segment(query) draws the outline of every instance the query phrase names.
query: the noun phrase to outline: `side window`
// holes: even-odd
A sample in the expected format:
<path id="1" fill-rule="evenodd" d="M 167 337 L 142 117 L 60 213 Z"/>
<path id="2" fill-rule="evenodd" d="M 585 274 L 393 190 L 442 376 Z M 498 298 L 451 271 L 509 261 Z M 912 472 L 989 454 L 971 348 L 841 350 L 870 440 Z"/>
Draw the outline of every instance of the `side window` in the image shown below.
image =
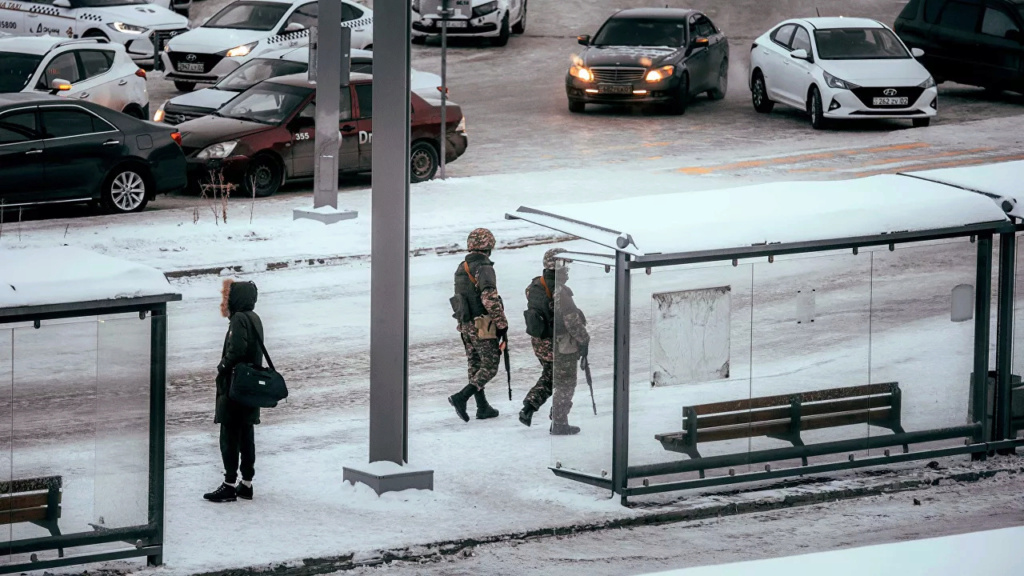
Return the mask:
<path id="1" fill-rule="evenodd" d="M 316 101 L 311 101 L 300 113 L 298 117 L 301 118 L 315 119 L 316 115 Z"/>
<path id="2" fill-rule="evenodd" d="M 76 55 L 72 52 L 66 52 L 55 57 L 46 65 L 45 72 L 40 78 L 38 89 L 45 90 L 49 90 L 53 80 L 58 79 L 63 79 L 73 84 L 81 80 Z"/>
<path id="3" fill-rule="evenodd" d="M 372 74 L 373 70 L 372 60 L 369 61 L 352 62 L 351 67 L 351 72 L 355 73 L 359 73 Z"/>
<path id="4" fill-rule="evenodd" d="M 84 50 L 78 51 L 78 55 L 84 75 L 84 79 L 91 78 L 106 73 L 112 67 L 113 59 L 113 53 L 101 50 Z"/>
<path id="5" fill-rule="evenodd" d="M 360 119 L 372 118 L 372 84 L 358 84 L 355 87 L 359 110 Z"/>
<path id="6" fill-rule="evenodd" d="M 57 138 L 79 136 L 111 130 L 110 125 L 90 114 L 80 110 L 66 109 L 49 109 L 42 112 L 46 138 Z"/>
<path id="7" fill-rule="evenodd" d="M 775 43 L 785 48 L 789 49 L 791 40 L 796 27 L 794 24 L 787 24 L 777 29 L 772 33 L 771 38 Z"/>
<path id="8" fill-rule="evenodd" d="M 364 12 L 358 8 L 355 7 L 348 4 L 343 4 L 342 9 L 342 22 L 346 22 L 359 19 L 364 16 Z"/>
<path id="9" fill-rule="evenodd" d="M 921 0 L 910 0 L 901 12 L 898 18 L 909 20 L 916 20 L 918 15 L 921 3 Z"/>
<path id="10" fill-rule="evenodd" d="M 703 16 L 699 16 L 696 22 L 696 30 L 698 37 L 704 37 L 706 38 L 714 35 L 716 31 L 707 18 Z"/>
<path id="11" fill-rule="evenodd" d="M 924 20 L 928 23 L 934 24 L 938 22 L 938 19 L 946 0 L 925 0 L 924 16 Z"/>
<path id="12" fill-rule="evenodd" d="M 983 34 L 995 36 L 1001 38 L 1010 38 L 1015 37 L 1019 38 L 1020 29 L 1008 14 L 1000 10 L 987 7 L 985 10 L 981 30 Z"/>
<path id="13" fill-rule="evenodd" d="M 938 25 L 949 29 L 968 32 L 974 32 L 977 28 L 977 24 L 982 12 L 982 6 L 978 4 L 970 3 L 957 0 L 952 0 L 947 3 L 940 16 Z"/>
<path id="14" fill-rule="evenodd" d="M 34 110 L 26 112 L 17 112 L 0 116 L 0 145 L 31 141 L 39 138 L 36 126 L 36 118 Z"/>
<path id="15" fill-rule="evenodd" d="M 296 23 L 300 24 L 306 29 L 316 26 L 318 17 L 318 4 L 314 2 L 302 6 L 297 9 L 289 16 L 282 29 L 282 33 L 290 24 Z"/>
<path id="16" fill-rule="evenodd" d="M 791 43 L 791 47 L 794 51 L 799 49 L 803 49 L 810 55 L 812 52 L 811 44 L 809 34 L 803 27 L 797 27 Z"/>

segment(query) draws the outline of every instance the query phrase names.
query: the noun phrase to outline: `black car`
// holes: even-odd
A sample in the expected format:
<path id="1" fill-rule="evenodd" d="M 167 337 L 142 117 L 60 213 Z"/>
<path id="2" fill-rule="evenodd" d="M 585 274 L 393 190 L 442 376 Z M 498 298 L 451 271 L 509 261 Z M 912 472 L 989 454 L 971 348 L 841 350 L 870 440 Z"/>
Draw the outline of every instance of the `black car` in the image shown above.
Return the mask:
<path id="1" fill-rule="evenodd" d="M 573 62 L 566 77 L 566 87 L 569 109 L 573 113 L 583 112 L 587 103 L 640 105 L 665 104 L 673 113 L 683 114 L 690 97 L 705 92 L 713 99 L 725 98 L 728 80 L 729 46 L 725 36 L 706 15 L 694 10 L 666 8 L 638 8 L 622 10 L 612 15 L 593 37 L 586 35 L 578 36 L 579 43 L 587 47 Z"/>
<path id="2" fill-rule="evenodd" d="M 137 119 L 86 101 L 70 101 L 60 97 L 26 93 L 0 94 L 0 201 L 6 207 L 56 202 L 65 203 L 98 201 L 112 212 L 140 212 L 157 193 L 180 190 L 186 186 L 186 161 L 180 146 L 181 136 L 172 128 Z"/>
<path id="3" fill-rule="evenodd" d="M 938 82 L 951 81 L 998 90 L 1010 90 L 1024 93 L 1024 0 L 910 0 L 895 22 L 894 29 L 907 46 L 924 50 L 924 55 L 918 58 Z"/>

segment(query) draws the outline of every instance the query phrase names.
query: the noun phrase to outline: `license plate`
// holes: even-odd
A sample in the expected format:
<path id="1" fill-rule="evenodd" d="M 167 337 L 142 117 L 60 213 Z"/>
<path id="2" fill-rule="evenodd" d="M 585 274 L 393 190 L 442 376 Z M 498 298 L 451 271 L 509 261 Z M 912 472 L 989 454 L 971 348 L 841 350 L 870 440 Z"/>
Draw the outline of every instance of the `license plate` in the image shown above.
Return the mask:
<path id="1" fill-rule="evenodd" d="M 205 65 L 202 63 L 196 63 L 180 62 L 177 66 L 177 70 L 181 72 L 190 72 L 203 73 L 205 70 Z"/>
<path id="2" fill-rule="evenodd" d="M 448 21 L 447 28 L 464 28 L 468 27 L 468 22 L 464 21 Z M 442 23 L 437 21 L 436 25 L 438 28 L 442 28 Z"/>
<path id="3" fill-rule="evenodd" d="M 632 94 L 633 90 L 632 85 L 598 85 L 598 89 L 600 93 L 609 94 Z"/>
<path id="4" fill-rule="evenodd" d="M 878 106 L 909 106 L 909 97 L 877 97 L 873 99 L 873 105 Z"/>

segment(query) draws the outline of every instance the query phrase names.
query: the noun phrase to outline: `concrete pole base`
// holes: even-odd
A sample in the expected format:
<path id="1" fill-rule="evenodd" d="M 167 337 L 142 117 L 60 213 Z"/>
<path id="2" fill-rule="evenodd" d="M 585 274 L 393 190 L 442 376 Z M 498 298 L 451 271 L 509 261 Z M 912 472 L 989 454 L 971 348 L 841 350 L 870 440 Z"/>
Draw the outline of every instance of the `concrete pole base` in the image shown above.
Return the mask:
<path id="1" fill-rule="evenodd" d="M 325 224 L 333 224 L 340 221 L 358 218 L 358 212 L 353 210 L 341 210 L 328 206 L 317 208 L 316 209 L 302 208 L 293 209 L 293 220 L 306 219 L 316 220 Z"/>
<path id="2" fill-rule="evenodd" d="M 359 483 L 365 484 L 372 488 L 378 496 L 384 493 L 412 489 L 433 490 L 433 471 L 422 469 L 407 465 L 403 466 L 389 461 L 379 461 L 359 466 L 343 467 L 343 481 L 354 484 Z"/>

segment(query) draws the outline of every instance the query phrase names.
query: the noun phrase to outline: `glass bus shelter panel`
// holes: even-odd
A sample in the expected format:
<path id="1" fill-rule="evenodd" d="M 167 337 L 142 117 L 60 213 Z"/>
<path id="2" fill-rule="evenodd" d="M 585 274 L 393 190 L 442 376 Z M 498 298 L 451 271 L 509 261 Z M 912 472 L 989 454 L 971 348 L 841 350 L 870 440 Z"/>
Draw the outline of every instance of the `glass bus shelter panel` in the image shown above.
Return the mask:
<path id="1" fill-rule="evenodd" d="M 13 329 L 0 329 L 0 482 L 9 483 L 12 477 L 13 404 Z M 0 506 L 0 566 L 9 563 L 9 543 L 11 539 L 11 527 L 12 521 L 10 509 Z M 0 498 L 8 498 L 5 494 L 0 491 Z"/>
<path id="2" fill-rule="evenodd" d="M 95 478 L 95 435 L 97 363 L 97 322 L 91 318 L 84 320 L 43 322 L 41 328 L 27 327 L 14 329 L 13 338 L 13 420 L 11 474 L 14 482 L 30 482 L 44 490 L 59 489 L 59 501 L 47 505 L 47 518 L 12 524 L 12 540 L 92 531 L 93 509 L 93 489 Z M 40 559 L 56 558 L 56 551 L 38 553 Z M 51 508 L 59 505 L 59 511 Z"/>
<path id="3" fill-rule="evenodd" d="M 606 267 L 578 262 L 570 263 L 559 261 L 557 265 L 555 285 L 550 287 L 554 302 L 554 335 L 550 342 L 552 357 L 552 394 L 532 417 L 532 427 L 552 432 L 550 436 L 551 465 L 592 475 L 610 478 L 612 457 L 615 284 L 614 267 L 606 271 Z M 544 342 L 533 339 L 535 359 L 539 350 L 543 354 Z M 579 434 L 567 434 L 566 425 L 580 428 Z M 542 373 L 542 365 L 538 358 L 535 365 L 538 378 Z M 588 385 L 587 371 L 583 368 L 588 366 L 592 384 Z M 581 353 L 587 352 L 585 365 Z M 540 382 L 531 378 L 531 386 Z"/>
<path id="4" fill-rule="evenodd" d="M 871 270 L 869 254 L 844 251 L 824 254 L 809 254 L 761 259 L 754 265 L 753 280 L 754 290 L 751 355 L 750 420 L 737 425 L 736 434 L 744 436 L 752 452 L 780 449 L 867 438 L 872 405 L 869 372 L 870 350 Z M 812 465 L 847 459 L 855 449 L 843 452 L 756 462 L 753 466 L 758 469 L 801 466 L 805 460 Z"/>
<path id="5" fill-rule="evenodd" d="M 1016 252 L 1014 276 L 1013 333 L 1012 360 L 1012 374 L 1019 377 L 1024 375 L 1024 265 L 1021 261 L 1024 256 L 1024 236 L 1017 236 L 1016 241 Z M 1024 389 L 1015 393 L 1015 397 L 1024 393 Z M 1024 414 L 1015 414 L 1015 418 L 1024 418 Z M 1015 383 L 1015 387 L 1020 385 Z"/>
<path id="6" fill-rule="evenodd" d="M 750 390 L 750 334 L 752 265 L 716 262 L 708 264 L 634 270 L 632 280 L 631 372 L 629 430 L 629 466 L 642 466 L 678 463 L 685 465 L 686 461 L 747 451 L 747 442 L 735 440 L 702 442 L 702 432 L 688 433 L 687 409 L 711 403 L 748 399 Z M 697 468 L 657 478 L 657 483 L 699 478 Z M 729 474 L 729 467 L 705 470 L 705 477 Z M 672 470 L 667 466 L 653 469 Z M 737 466 L 736 472 L 746 468 Z"/>
<path id="7" fill-rule="evenodd" d="M 94 511 L 93 522 L 99 529 L 146 525 L 148 521 L 149 469 L 150 348 L 151 315 L 141 320 L 137 313 L 115 317 L 104 317 L 98 323 L 98 374 L 96 396 L 96 415 Z"/>
<path id="8" fill-rule="evenodd" d="M 895 246 L 895 250 L 882 249 L 872 251 L 871 377 L 873 382 L 893 382 L 898 384 L 901 400 L 899 415 L 903 430 L 914 432 L 962 426 L 970 422 L 969 403 L 974 358 L 975 302 L 978 245 L 965 238 L 953 241 Z M 915 448 L 963 445 L 962 436 L 924 445 Z M 888 430 L 872 426 L 871 435 L 888 434 Z"/>

